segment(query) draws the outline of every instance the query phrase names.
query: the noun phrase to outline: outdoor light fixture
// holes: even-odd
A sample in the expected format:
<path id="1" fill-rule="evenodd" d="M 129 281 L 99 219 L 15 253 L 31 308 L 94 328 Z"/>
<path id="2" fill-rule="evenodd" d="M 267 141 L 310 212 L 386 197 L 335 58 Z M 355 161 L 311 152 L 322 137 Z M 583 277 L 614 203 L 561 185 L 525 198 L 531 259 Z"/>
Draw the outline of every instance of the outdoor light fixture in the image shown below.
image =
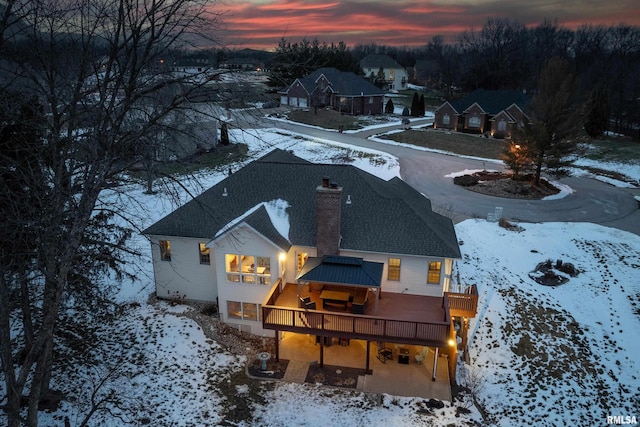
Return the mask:
<path id="1" fill-rule="evenodd" d="M 453 339 L 449 339 L 448 342 L 449 346 L 454 347 L 455 345 L 455 341 Z"/>
<path id="2" fill-rule="evenodd" d="M 286 254 L 283 252 L 282 251 L 279 255 L 279 259 L 281 262 L 286 260 Z"/>

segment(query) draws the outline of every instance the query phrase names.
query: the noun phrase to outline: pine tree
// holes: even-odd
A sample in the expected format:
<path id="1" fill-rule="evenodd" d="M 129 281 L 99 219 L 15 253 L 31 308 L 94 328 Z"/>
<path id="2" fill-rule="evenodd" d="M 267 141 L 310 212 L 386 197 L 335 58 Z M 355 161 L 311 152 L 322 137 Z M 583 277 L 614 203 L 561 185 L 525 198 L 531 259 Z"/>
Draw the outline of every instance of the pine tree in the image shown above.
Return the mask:
<path id="1" fill-rule="evenodd" d="M 390 114 L 392 114 L 394 111 L 394 105 L 392 100 L 390 99 L 389 99 L 386 104 L 385 109 L 385 113 Z"/>
<path id="2" fill-rule="evenodd" d="M 543 166 L 549 168 L 558 169 L 569 164 L 569 155 L 575 148 L 576 144 L 573 138 L 578 132 L 577 124 L 581 123 L 578 116 L 580 109 L 575 98 L 577 92 L 577 84 L 567 61 L 561 58 L 554 58 L 549 61 L 540 74 L 537 91 L 528 107 L 528 114 L 530 121 L 526 123 L 523 131 L 514 135 L 516 143 L 525 148 L 530 155 L 534 165 L 534 185 L 539 186 Z"/>
<path id="3" fill-rule="evenodd" d="M 424 94 L 421 93 L 420 95 L 419 102 L 420 113 L 420 117 L 422 117 L 424 116 L 426 112 L 426 108 L 425 103 Z"/>
<path id="4" fill-rule="evenodd" d="M 418 117 L 420 114 L 420 109 L 419 98 L 417 92 L 414 92 L 414 93 L 411 106 L 411 116 Z"/>
<path id="5" fill-rule="evenodd" d="M 228 127 L 226 122 L 222 122 L 221 127 L 221 134 L 220 141 L 221 145 L 225 145 L 226 146 L 230 144 L 229 136 L 228 131 Z"/>
<path id="6" fill-rule="evenodd" d="M 594 88 L 587 103 L 586 114 L 587 114 L 584 126 L 585 130 L 590 137 L 594 138 L 600 136 L 607 130 L 611 113 L 611 105 L 608 98 L 606 88 L 601 84 Z"/>

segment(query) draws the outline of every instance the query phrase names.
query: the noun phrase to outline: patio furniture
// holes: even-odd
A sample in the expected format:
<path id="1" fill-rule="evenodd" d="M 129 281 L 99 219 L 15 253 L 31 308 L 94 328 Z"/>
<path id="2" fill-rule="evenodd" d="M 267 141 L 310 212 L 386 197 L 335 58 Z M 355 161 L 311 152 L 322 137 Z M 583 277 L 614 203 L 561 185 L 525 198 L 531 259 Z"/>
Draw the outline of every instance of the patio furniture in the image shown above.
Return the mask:
<path id="1" fill-rule="evenodd" d="M 308 296 L 304 297 L 299 297 L 299 308 L 305 308 L 306 304 L 310 303 L 311 301 L 310 297 Z"/>
<path id="2" fill-rule="evenodd" d="M 377 358 L 381 361 L 381 362 L 386 364 L 386 360 L 393 360 L 393 353 L 391 349 L 385 346 L 385 344 L 381 342 L 377 342 L 378 348 Z"/>
<path id="3" fill-rule="evenodd" d="M 320 298 L 323 302 L 323 309 L 327 309 L 327 305 L 337 305 L 342 306 L 346 311 L 348 301 L 350 296 L 348 292 L 335 291 L 323 290 L 320 295 Z"/>
<path id="4" fill-rule="evenodd" d="M 307 297 L 300 297 L 299 300 L 299 306 L 300 308 L 311 309 L 316 309 L 316 302 L 311 300 L 309 296 L 305 296 Z"/>
<path id="5" fill-rule="evenodd" d="M 399 349 L 398 362 L 400 364 L 409 364 L 409 350 L 406 348 L 401 348 Z"/>
<path id="6" fill-rule="evenodd" d="M 414 357 L 415 357 L 417 363 L 419 364 L 423 364 L 424 361 L 428 352 L 428 347 L 422 347 L 422 349 L 420 352 L 416 353 Z"/>
<path id="7" fill-rule="evenodd" d="M 368 295 L 368 291 L 365 289 L 358 289 L 355 296 L 352 297 L 351 308 L 351 312 L 354 314 L 364 314 L 367 302 Z"/>

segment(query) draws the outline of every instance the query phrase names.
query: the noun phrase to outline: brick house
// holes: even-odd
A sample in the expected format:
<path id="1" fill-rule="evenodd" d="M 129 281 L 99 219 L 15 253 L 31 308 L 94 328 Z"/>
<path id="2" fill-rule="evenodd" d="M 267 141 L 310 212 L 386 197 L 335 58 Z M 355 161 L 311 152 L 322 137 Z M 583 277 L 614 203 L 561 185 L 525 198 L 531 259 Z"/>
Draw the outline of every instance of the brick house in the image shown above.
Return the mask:
<path id="1" fill-rule="evenodd" d="M 297 79 L 288 87 L 280 92 L 280 104 L 303 108 L 318 107 L 329 107 L 347 114 L 358 115 L 374 115 L 383 113 L 384 92 L 364 79 L 351 72 L 343 72 L 333 68 L 325 67 L 317 70 L 305 77 Z"/>
<path id="2" fill-rule="evenodd" d="M 524 111 L 529 101 L 529 97 L 521 91 L 491 91 L 480 89 L 464 97 L 454 101 L 447 101 L 435 110 L 434 128 L 441 129 L 447 129 L 464 132 L 484 134 L 488 133 L 497 138 L 507 138 L 511 137 L 514 129 L 524 126 L 527 117 Z"/>

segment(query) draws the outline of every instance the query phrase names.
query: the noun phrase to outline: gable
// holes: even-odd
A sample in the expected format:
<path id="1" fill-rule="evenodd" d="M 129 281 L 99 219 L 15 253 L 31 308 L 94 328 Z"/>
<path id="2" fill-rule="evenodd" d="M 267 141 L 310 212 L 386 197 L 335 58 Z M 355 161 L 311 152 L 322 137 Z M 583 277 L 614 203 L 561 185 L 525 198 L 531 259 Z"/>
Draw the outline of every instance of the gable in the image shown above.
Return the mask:
<path id="1" fill-rule="evenodd" d="M 457 111 L 465 111 L 474 104 L 478 104 L 484 112 L 492 115 L 506 109 L 515 104 L 523 111 L 529 101 L 529 97 L 521 91 L 514 90 L 492 91 L 479 89 L 464 97 L 450 102 Z"/>
<path id="2" fill-rule="evenodd" d="M 318 81 L 325 81 L 330 85 L 333 92 L 343 96 L 385 96 L 383 91 L 369 82 L 353 73 L 340 71 L 334 68 L 326 67 L 317 70 L 300 80 L 309 94 L 316 88 Z M 325 79 L 318 80 L 321 76 Z"/>

